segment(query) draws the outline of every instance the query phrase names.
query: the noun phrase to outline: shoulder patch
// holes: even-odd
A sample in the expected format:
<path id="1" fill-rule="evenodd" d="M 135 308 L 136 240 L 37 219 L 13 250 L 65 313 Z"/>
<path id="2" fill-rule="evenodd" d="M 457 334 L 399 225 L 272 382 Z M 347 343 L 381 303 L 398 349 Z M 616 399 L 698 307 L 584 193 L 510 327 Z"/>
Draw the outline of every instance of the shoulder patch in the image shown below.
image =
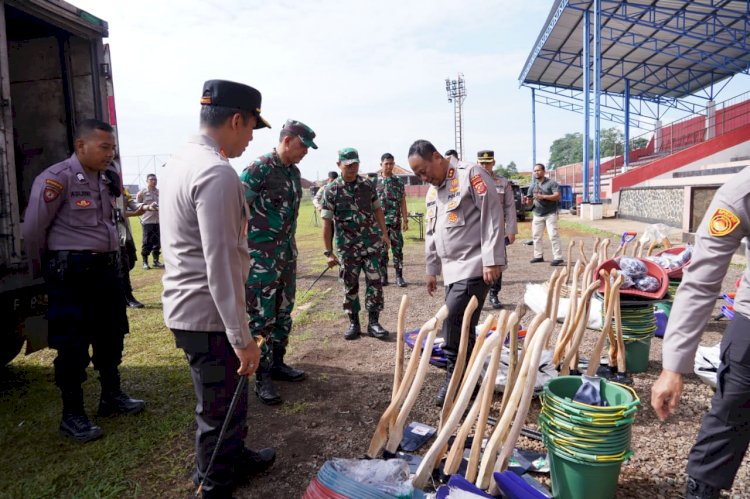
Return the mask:
<path id="1" fill-rule="evenodd" d="M 59 189 L 60 190 L 64 189 L 64 185 L 61 183 L 55 180 L 51 179 L 45 179 L 45 184 L 50 187 Z"/>
<path id="2" fill-rule="evenodd" d="M 480 195 L 484 195 L 487 190 L 486 184 L 482 178 L 480 174 L 476 174 L 471 177 L 470 181 L 472 186 L 476 192 Z"/>
<path id="3" fill-rule="evenodd" d="M 717 208 L 711 217 L 708 225 L 708 229 L 710 236 L 719 237 L 727 235 L 734 231 L 740 223 L 740 220 L 738 216 L 729 210 L 724 208 Z"/>
<path id="4" fill-rule="evenodd" d="M 45 202 L 47 203 L 51 202 L 55 200 L 59 197 L 61 190 L 50 186 L 46 186 L 43 192 L 43 197 Z"/>
<path id="5" fill-rule="evenodd" d="M 455 175 L 455 169 L 452 167 L 451 167 L 448 169 L 447 176 L 448 179 L 453 179 Z"/>

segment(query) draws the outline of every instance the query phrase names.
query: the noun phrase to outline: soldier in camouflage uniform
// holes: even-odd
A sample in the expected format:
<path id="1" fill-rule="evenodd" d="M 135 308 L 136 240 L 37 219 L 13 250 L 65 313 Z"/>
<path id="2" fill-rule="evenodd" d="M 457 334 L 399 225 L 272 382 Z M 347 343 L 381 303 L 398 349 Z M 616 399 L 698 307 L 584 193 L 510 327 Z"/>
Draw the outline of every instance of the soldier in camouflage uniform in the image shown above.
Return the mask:
<path id="1" fill-rule="evenodd" d="M 281 130 L 279 144 L 273 151 L 257 159 L 240 174 L 250 212 L 247 233 L 251 265 L 246 284 L 246 297 L 250 330 L 254 336 L 264 336 L 266 343 L 256 375 L 255 393 L 262 402 L 269 405 L 280 404 L 282 400 L 271 380 L 300 381 L 306 377 L 305 372 L 291 367 L 283 363 L 292 323 L 291 314 L 295 301 L 297 251 L 295 237 L 300 201 L 302 195 L 301 178 L 297 165 L 306 155 L 310 147 L 318 149 L 313 141 L 315 132 L 299 121 L 288 120 Z"/>
<path id="2" fill-rule="evenodd" d="M 379 314 L 383 307 L 383 296 L 379 270 L 379 260 L 384 245 L 386 250 L 391 245 L 386 230 L 383 212 L 374 187 L 370 181 L 358 176 L 359 160 L 357 149 L 345 148 L 339 151 L 338 165 L 342 173 L 340 177 L 326 187 L 323 197 L 321 216 L 324 222 L 323 237 L 329 268 L 341 264 L 339 276 L 344 285 L 345 295 L 343 307 L 349 317 L 350 325 L 343 337 L 348 340 L 356 339 L 361 333 L 359 318 L 360 305 L 359 296 L 359 273 L 364 270 L 366 283 L 365 304 L 369 318 L 367 334 L 383 340 L 390 334 L 379 323 Z M 334 232 L 338 257 L 332 251 Z"/>
<path id="3" fill-rule="evenodd" d="M 408 214 L 406 205 L 405 188 L 403 181 L 399 178 L 393 175 L 393 169 L 395 165 L 393 154 L 386 153 L 381 156 L 381 178 L 377 185 L 377 193 L 384 213 L 385 223 L 390 241 L 396 275 L 396 284 L 400 287 L 408 286 L 403 277 L 403 240 L 402 231 L 408 231 Z M 381 282 L 383 286 L 388 285 L 387 266 L 389 258 L 388 249 L 385 247 L 380 260 Z"/>

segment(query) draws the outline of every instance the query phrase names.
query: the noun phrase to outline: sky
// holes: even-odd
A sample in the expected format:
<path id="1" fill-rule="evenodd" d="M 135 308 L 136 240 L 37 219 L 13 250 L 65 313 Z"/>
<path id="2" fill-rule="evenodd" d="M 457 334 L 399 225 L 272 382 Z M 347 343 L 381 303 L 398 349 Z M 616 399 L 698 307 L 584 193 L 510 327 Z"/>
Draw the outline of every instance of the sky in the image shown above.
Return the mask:
<path id="1" fill-rule="evenodd" d="M 552 0 L 378 0 L 261 1 L 257 0 L 68 0 L 75 5 L 108 22 L 120 146 L 126 183 L 145 182 L 145 174 L 154 171 L 198 129 L 199 100 L 204 80 L 227 79 L 249 84 L 262 92 L 262 114 L 274 128 L 258 130 L 244 154 L 230 161 L 238 171 L 278 143 L 278 131 L 288 118 L 300 120 L 315 130 L 318 150 L 311 150 L 299 165 L 304 179 L 324 179 L 328 170 L 336 170 L 337 150 L 351 146 L 360 150 L 361 172 L 377 171 L 381 154 L 391 152 L 399 165 L 409 168 L 405 155 L 415 139 L 430 139 L 441 152 L 454 147 L 454 113 L 446 95 L 445 79 L 463 73 L 468 94 L 464 104 L 464 159 L 473 159 L 479 149 L 493 149 L 500 165 L 514 161 L 521 172 L 532 170 L 531 90 L 518 86 L 518 77 L 552 7 Z M 583 128 L 583 116 L 537 104 L 537 160 L 546 163 L 553 140 Z M 747 77 L 731 83 L 721 96 L 728 98 L 750 89 Z"/>

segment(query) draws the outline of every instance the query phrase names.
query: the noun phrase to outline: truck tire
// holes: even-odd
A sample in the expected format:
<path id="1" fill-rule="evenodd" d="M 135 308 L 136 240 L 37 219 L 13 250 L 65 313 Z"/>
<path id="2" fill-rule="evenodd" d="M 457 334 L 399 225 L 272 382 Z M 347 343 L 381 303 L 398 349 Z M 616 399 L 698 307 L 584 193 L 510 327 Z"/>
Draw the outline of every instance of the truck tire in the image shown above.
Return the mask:
<path id="1" fill-rule="evenodd" d="M 2 340 L 2 344 L 0 347 L 0 366 L 5 366 L 17 356 L 22 349 L 25 339 L 22 333 L 22 328 L 17 326 L 13 331 L 6 334 L 0 334 Z"/>

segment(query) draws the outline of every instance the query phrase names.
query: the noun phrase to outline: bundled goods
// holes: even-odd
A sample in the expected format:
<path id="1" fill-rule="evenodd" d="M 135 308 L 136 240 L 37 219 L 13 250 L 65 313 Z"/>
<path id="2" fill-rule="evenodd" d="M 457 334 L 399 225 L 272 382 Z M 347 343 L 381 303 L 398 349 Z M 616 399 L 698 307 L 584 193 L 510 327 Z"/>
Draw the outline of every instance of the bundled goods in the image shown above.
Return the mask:
<path id="1" fill-rule="evenodd" d="M 656 255 L 645 257 L 649 260 L 657 264 L 665 270 L 671 279 L 681 279 L 685 267 L 690 263 L 692 256 L 692 246 L 688 245 L 684 247 L 673 247 L 663 250 Z"/>
<path id="2" fill-rule="evenodd" d="M 623 385 L 598 378 L 598 388 L 601 394 L 603 407 L 573 401 L 583 382 L 580 376 L 562 376 L 551 380 L 546 384 L 542 398 L 542 410 L 539 417 L 540 428 L 549 454 L 552 479 L 552 489 L 554 497 L 564 499 L 585 497 L 614 498 L 622 462 L 631 456 L 631 430 L 640 401 L 633 390 Z"/>
<path id="3" fill-rule="evenodd" d="M 414 491 L 411 483 L 408 463 L 402 459 L 380 460 L 332 459 L 323 464 L 317 475 L 311 482 L 302 499 L 402 499 L 412 498 Z"/>

